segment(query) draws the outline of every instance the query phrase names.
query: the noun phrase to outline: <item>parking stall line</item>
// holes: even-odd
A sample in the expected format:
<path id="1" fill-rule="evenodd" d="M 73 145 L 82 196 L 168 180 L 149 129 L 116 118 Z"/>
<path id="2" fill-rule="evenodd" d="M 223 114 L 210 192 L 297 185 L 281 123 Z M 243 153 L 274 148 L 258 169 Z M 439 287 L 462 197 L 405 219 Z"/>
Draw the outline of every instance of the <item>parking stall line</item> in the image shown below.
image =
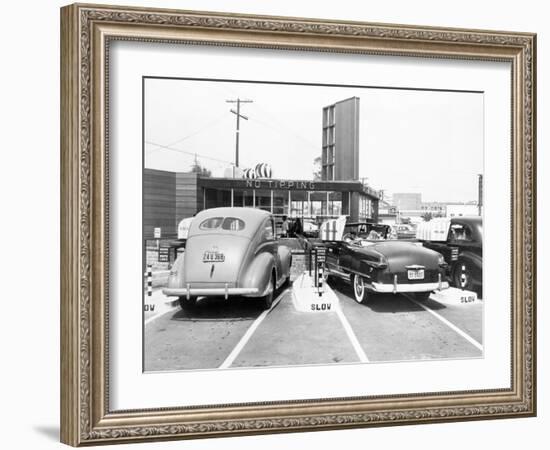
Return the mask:
<path id="1" fill-rule="evenodd" d="M 145 326 L 152 322 L 168 313 L 178 309 L 180 307 L 178 306 L 173 306 L 168 309 L 153 316 L 145 320 L 144 323 Z"/>
<path id="2" fill-rule="evenodd" d="M 418 301 L 414 299 L 408 295 L 405 296 L 412 302 L 418 305 L 438 319 L 477 348 L 481 351 L 483 351 L 483 345 L 466 333 L 460 329 L 455 325 L 430 308 Z"/>
<path id="3" fill-rule="evenodd" d="M 219 369 L 226 369 L 230 367 L 245 346 L 261 323 L 270 312 L 274 309 L 284 296 L 290 290 L 286 289 L 274 300 L 271 308 L 262 312 L 256 319 L 221 365 L 220 364 Z"/>
<path id="4" fill-rule="evenodd" d="M 339 305 L 336 309 L 336 313 L 339 318 L 346 333 L 361 363 L 368 363 L 369 359 L 361 346 L 351 326 L 342 311 L 341 307 Z"/>

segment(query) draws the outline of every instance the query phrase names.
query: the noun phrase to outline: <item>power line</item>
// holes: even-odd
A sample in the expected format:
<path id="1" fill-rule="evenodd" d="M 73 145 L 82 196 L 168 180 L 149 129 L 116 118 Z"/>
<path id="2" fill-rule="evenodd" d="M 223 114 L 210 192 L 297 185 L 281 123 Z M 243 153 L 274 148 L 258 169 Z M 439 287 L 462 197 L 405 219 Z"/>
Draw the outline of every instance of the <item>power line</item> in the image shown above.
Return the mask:
<path id="1" fill-rule="evenodd" d="M 183 154 L 190 155 L 196 157 L 197 155 L 204 159 L 206 159 L 227 164 L 233 164 L 232 162 L 224 160 L 203 155 L 199 153 L 195 152 L 191 152 L 156 143 L 150 141 L 146 141 L 145 143 L 151 145 L 164 149 Z"/>
<path id="2" fill-rule="evenodd" d="M 225 113 L 219 116 L 212 120 L 208 122 L 203 126 L 191 133 L 177 140 L 165 145 L 171 147 L 184 141 L 205 131 L 210 128 L 214 125 L 223 120 L 227 118 Z M 160 147 L 158 148 L 151 151 L 157 151 L 161 149 Z"/>
<path id="3" fill-rule="evenodd" d="M 274 132 L 285 138 L 289 138 L 289 134 L 295 138 L 298 138 L 302 142 L 306 144 L 312 148 L 312 149 L 319 150 L 320 146 L 317 146 L 300 136 L 288 131 L 283 129 L 280 127 L 276 127 L 260 120 L 256 118 L 250 120 L 272 130 Z"/>
<path id="4" fill-rule="evenodd" d="M 308 139 L 301 135 L 297 132 L 289 127 L 287 127 L 280 122 L 279 122 L 277 118 L 275 117 L 269 112 L 258 104 L 254 105 L 262 111 L 270 119 L 279 129 L 289 133 L 306 143 L 313 148 L 317 149 L 321 148 L 313 143 Z M 268 126 L 274 129 L 276 129 L 272 127 L 264 123 L 264 125 Z"/>

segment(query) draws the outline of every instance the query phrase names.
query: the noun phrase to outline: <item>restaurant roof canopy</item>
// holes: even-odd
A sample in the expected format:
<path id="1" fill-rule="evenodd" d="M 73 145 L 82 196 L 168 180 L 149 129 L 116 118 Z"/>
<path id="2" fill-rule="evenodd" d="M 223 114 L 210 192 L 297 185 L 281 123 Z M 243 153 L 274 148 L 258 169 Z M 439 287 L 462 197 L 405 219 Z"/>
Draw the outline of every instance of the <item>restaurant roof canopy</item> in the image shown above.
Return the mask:
<path id="1" fill-rule="evenodd" d="M 253 189 L 303 191 L 320 191 L 343 192 L 356 192 L 369 197 L 374 200 L 380 200 L 380 193 L 358 181 L 325 181 L 303 180 L 269 179 L 218 178 L 197 176 L 197 185 L 205 188 L 224 189 Z"/>

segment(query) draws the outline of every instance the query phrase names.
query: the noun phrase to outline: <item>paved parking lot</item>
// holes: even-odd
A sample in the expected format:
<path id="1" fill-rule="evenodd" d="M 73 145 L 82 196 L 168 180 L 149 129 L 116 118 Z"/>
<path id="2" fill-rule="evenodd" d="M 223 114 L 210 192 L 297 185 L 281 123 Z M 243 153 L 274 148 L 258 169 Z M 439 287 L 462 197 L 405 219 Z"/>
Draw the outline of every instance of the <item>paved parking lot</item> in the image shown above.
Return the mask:
<path id="1" fill-rule="evenodd" d="M 298 312 L 293 305 L 292 287 L 280 292 L 270 311 L 263 311 L 257 307 L 253 299 L 239 298 L 228 301 L 221 299 L 202 299 L 191 311 L 165 305 L 159 290 L 153 295 L 157 300 L 155 311 L 145 311 L 144 355 L 144 370 L 149 371 L 304 365 L 358 363 L 482 357 L 483 301 L 466 304 L 452 304 L 439 302 L 432 299 L 422 303 L 403 295 L 376 295 L 367 306 L 354 302 L 350 286 L 343 282 L 332 281 L 331 285 L 341 304 L 334 312 Z"/>

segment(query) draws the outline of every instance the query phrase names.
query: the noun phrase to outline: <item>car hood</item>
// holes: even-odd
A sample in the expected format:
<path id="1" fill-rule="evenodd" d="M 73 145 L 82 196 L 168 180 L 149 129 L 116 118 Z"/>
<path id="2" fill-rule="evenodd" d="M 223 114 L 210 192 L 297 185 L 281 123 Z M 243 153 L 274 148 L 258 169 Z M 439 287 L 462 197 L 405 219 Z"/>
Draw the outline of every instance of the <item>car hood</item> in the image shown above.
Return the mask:
<path id="1" fill-rule="evenodd" d="M 251 240 L 244 236 L 221 236 L 214 234 L 202 234 L 193 236 L 189 238 L 186 244 L 186 263 L 184 267 L 184 279 L 186 283 L 203 285 L 218 284 L 223 284 L 227 283 L 233 285 L 238 282 L 239 272 L 247 253 Z M 224 259 L 220 262 L 204 261 L 205 252 L 209 252 L 222 254 Z"/>
<path id="2" fill-rule="evenodd" d="M 423 266 L 427 269 L 434 269 L 439 267 L 439 254 L 432 250 L 426 248 L 419 244 L 411 242 L 389 241 L 375 243 L 362 249 L 366 253 L 371 252 L 375 252 L 383 256 L 387 261 L 389 270 L 394 273 L 406 270 L 406 266 L 417 265 Z"/>

